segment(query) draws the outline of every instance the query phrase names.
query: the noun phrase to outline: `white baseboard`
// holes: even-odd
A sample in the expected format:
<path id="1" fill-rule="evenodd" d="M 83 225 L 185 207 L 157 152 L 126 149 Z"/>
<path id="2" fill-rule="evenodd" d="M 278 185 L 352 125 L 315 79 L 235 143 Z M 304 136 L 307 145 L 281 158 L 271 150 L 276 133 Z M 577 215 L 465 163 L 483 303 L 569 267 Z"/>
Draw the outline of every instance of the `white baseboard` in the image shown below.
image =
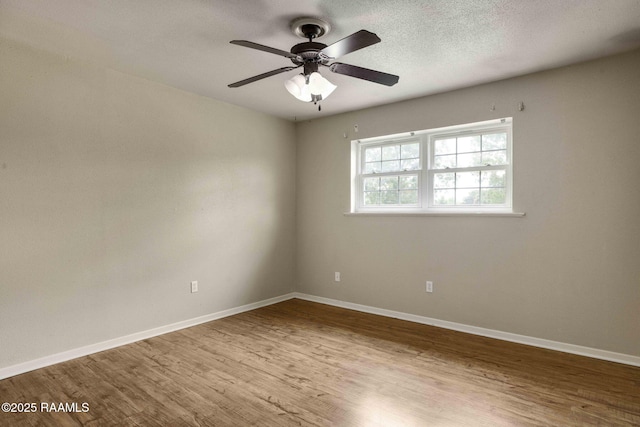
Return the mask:
<path id="1" fill-rule="evenodd" d="M 86 346 L 62 352 L 0 369 L 0 380 L 41 368 L 146 339 L 215 320 L 252 310 L 295 298 L 344 308 L 443 328 L 508 341 L 574 354 L 640 367 L 640 357 L 570 344 L 478 327 L 400 312 L 310 295 L 302 293 L 295 292 L 198 317 Z"/>
<path id="2" fill-rule="evenodd" d="M 349 309 L 372 314 L 404 320 L 487 337 L 538 347 L 609 361 L 640 367 L 640 357 L 631 355 L 554 341 L 473 326 L 390 310 L 316 296 L 295 292 L 292 297 L 300 299 Z"/>
<path id="3" fill-rule="evenodd" d="M 164 334 L 222 318 L 245 312 L 294 298 L 294 293 L 289 293 L 284 295 L 237 307 L 202 316 L 139 332 L 125 336 L 70 350 L 51 355 L 3 368 L 0 368 L 0 380 L 41 368 L 99 352 Z"/>

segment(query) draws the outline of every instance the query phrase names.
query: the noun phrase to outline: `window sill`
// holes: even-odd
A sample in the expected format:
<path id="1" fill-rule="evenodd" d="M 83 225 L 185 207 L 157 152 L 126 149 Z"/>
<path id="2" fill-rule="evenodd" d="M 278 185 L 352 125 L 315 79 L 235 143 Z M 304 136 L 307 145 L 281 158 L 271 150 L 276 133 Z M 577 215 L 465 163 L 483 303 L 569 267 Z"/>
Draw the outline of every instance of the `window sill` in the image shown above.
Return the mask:
<path id="1" fill-rule="evenodd" d="M 521 218 L 527 215 L 523 212 L 345 212 L 343 216 L 410 216 L 445 217 L 517 217 Z"/>

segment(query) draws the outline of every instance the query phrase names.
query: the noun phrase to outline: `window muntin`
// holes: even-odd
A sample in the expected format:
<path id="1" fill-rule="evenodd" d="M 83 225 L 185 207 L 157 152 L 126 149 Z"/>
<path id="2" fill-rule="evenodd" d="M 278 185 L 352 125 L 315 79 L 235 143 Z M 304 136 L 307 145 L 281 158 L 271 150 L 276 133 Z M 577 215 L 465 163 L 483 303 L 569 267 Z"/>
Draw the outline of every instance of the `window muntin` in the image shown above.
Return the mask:
<path id="1" fill-rule="evenodd" d="M 507 128 L 502 129 L 489 129 L 472 134 L 467 133 L 458 135 L 440 135 L 430 137 L 430 148 L 431 158 L 429 171 L 430 181 L 429 192 L 430 196 L 430 206 L 437 207 L 458 207 L 462 206 L 501 207 L 508 206 L 508 173 L 507 168 L 509 164 L 509 133 Z"/>
<path id="2" fill-rule="evenodd" d="M 410 175 L 389 175 L 364 178 L 364 197 L 363 201 L 365 206 L 417 205 L 419 200 L 418 189 L 418 174 L 412 174 Z"/>
<path id="3" fill-rule="evenodd" d="M 507 131 L 474 135 L 439 137 L 433 140 L 434 149 L 433 169 L 453 168 L 462 168 L 487 165 L 503 165 L 507 164 Z"/>
<path id="4" fill-rule="evenodd" d="M 420 168 L 420 144 L 417 140 L 413 142 L 400 144 L 396 143 L 366 147 L 364 150 L 364 174 L 380 173 L 401 171 L 416 170 Z"/>
<path id="5" fill-rule="evenodd" d="M 407 141 L 393 141 L 372 145 L 366 145 L 361 148 L 361 168 L 362 172 L 361 177 L 361 206 L 366 207 L 417 206 L 419 202 L 419 173 L 421 166 L 421 143 L 419 138 Z"/>
<path id="6" fill-rule="evenodd" d="M 511 212 L 512 173 L 511 150 L 511 118 L 480 123 L 416 132 L 411 132 L 411 136 L 397 136 L 374 138 L 362 141 L 353 141 L 354 147 L 352 198 L 352 211 L 373 212 L 439 212 L 443 211 L 454 212 L 484 211 L 493 212 Z"/>
<path id="7" fill-rule="evenodd" d="M 494 205 L 503 206 L 506 202 L 506 174 L 505 170 L 483 170 L 479 171 L 457 172 L 433 173 L 433 190 L 434 194 L 433 201 L 433 205 L 444 206 L 479 205 Z"/>

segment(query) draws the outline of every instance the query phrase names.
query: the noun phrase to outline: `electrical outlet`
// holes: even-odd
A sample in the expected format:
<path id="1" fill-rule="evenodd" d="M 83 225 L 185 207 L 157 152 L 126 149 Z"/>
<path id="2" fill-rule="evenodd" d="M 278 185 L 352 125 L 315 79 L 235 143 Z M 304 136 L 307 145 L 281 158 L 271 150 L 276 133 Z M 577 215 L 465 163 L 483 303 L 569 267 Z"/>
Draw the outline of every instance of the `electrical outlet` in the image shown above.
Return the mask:
<path id="1" fill-rule="evenodd" d="M 340 272 L 335 272 L 335 280 L 336 282 L 340 282 L 341 280 L 341 276 Z"/>
<path id="2" fill-rule="evenodd" d="M 433 292 L 433 282 L 431 281 L 427 281 L 426 284 L 426 292 L 431 293 Z"/>
<path id="3" fill-rule="evenodd" d="M 195 293 L 198 292 L 198 281 L 191 281 L 191 293 Z"/>

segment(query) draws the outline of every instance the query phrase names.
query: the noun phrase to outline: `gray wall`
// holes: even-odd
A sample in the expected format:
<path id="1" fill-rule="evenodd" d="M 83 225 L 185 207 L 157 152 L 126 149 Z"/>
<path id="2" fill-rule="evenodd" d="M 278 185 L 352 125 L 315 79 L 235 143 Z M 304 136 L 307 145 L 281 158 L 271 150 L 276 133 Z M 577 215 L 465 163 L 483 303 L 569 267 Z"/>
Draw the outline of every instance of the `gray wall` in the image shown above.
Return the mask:
<path id="1" fill-rule="evenodd" d="M 294 124 L 93 65 L 0 39 L 0 368 L 298 290 L 306 293 L 499 330 L 640 356 L 640 265 L 640 167 L 640 51 L 580 65 L 382 107 Z M 514 116 L 515 210 L 527 212 L 525 218 L 343 216 L 349 207 L 350 139 L 478 121 L 506 116 Z M 424 293 L 424 280 L 435 281 L 435 293 Z M 200 293 L 189 294 L 189 281 L 199 280 Z M 333 271 L 342 272 L 342 283 L 333 282 Z M 520 100 L 526 103 L 526 111 L 516 111 Z"/>
<path id="2" fill-rule="evenodd" d="M 295 206 L 295 131 L 292 123 L 113 71 L 44 52 L 2 39 L 0 43 L 0 244 L 0 368 L 17 363 L 284 294 L 293 291 Z M 201 291 L 190 295 L 189 281 L 198 279 Z"/>
<path id="3" fill-rule="evenodd" d="M 297 236 L 296 285 L 299 292 L 492 329 L 640 356 L 640 121 L 640 50 L 624 55 L 443 94 L 297 124 Z M 485 120 L 508 116 L 514 117 L 514 210 L 527 213 L 525 218 L 343 216 L 350 208 L 350 139 L 355 139 Z M 424 293 L 425 280 L 434 280 L 434 294 Z M 342 282 L 333 282 L 333 271 L 342 272 Z M 523 113 L 516 110 L 520 100 L 527 106 Z"/>

